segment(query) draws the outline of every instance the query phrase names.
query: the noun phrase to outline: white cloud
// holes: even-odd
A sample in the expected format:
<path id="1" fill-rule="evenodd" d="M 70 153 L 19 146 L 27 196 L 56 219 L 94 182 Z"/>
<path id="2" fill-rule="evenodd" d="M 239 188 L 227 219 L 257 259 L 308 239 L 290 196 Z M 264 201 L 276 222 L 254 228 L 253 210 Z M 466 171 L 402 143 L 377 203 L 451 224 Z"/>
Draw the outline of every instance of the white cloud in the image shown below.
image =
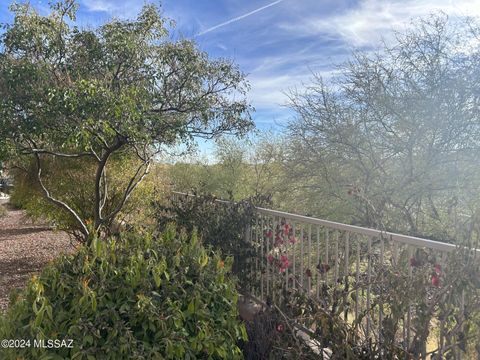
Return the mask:
<path id="1" fill-rule="evenodd" d="M 311 70 L 306 67 L 279 75 L 278 73 L 265 73 L 253 74 L 248 77 L 252 87 L 247 97 L 251 100 L 253 106 L 258 109 L 276 108 L 287 104 L 288 100 L 288 92 L 304 85 L 311 83 L 313 76 Z M 337 70 L 326 70 L 316 73 L 327 81 L 337 74 Z"/>
<path id="2" fill-rule="evenodd" d="M 81 0 L 81 5 L 85 6 L 88 11 L 97 12 L 103 12 L 108 14 L 114 16 L 122 18 L 133 18 L 138 14 L 142 7 L 145 3 L 144 1 L 126 0 L 119 1 L 111 0 Z"/>
<path id="3" fill-rule="evenodd" d="M 313 71 L 328 81 L 338 72 L 333 65 L 338 65 L 346 59 L 352 48 L 357 47 L 374 48 L 381 45 L 381 39 L 390 40 L 393 36 L 393 30 L 401 31 L 410 26 L 412 20 L 440 12 L 447 14 L 454 19 L 468 16 L 473 17 L 480 17 L 480 1 L 462 0 L 451 1 L 445 0 L 362 0 L 357 6 L 329 15 L 309 12 L 306 4 L 302 10 L 304 19 L 303 24 L 298 25 L 298 17 L 294 22 L 286 16 L 278 25 L 282 37 L 294 39 L 306 36 L 321 40 L 336 39 L 336 55 L 331 55 L 333 47 L 332 42 L 325 48 L 325 52 L 321 52 L 318 47 L 305 46 L 304 50 L 291 53 L 287 50 L 282 55 L 266 58 L 255 66 L 249 78 L 252 85 L 252 89 L 249 95 L 254 106 L 258 108 L 274 108 L 285 104 L 288 100 L 285 92 L 311 82 Z"/>
<path id="4" fill-rule="evenodd" d="M 344 40 L 350 46 L 377 46 L 382 37 L 387 38 L 392 34 L 392 30 L 400 30 L 408 25 L 412 19 L 429 15 L 440 11 L 452 17 L 462 17 L 467 16 L 480 17 L 480 2 L 469 0 L 395 0 L 391 1 L 379 0 L 362 0 L 357 6 L 346 9 L 341 13 L 326 17 L 305 15 L 304 23 L 301 25 L 284 22 L 278 26 L 282 29 L 291 32 L 314 36 L 327 34 Z"/>

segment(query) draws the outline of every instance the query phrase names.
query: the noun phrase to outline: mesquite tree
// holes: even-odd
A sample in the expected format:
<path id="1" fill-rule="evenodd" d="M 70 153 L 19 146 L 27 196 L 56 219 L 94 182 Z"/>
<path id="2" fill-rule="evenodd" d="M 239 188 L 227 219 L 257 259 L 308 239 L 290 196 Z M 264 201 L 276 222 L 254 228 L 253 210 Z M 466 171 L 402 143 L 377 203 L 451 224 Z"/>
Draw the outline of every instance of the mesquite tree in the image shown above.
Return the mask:
<path id="1" fill-rule="evenodd" d="M 224 133 L 243 134 L 251 128 L 250 109 L 244 96 L 248 88 L 244 75 L 232 62 L 224 59 L 212 60 L 190 40 L 173 41 L 169 37 L 166 20 L 156 6 L 146 5 L 136 19 L 131 21 L 113 20 L 94 29 L 84 29 L 75 25 L 77 5 L 74 0 L 65 0 L 53 4 L 49 16 L 41 16 L 29 4 L 13 5 L 14 21 L 6 25 L 0 45 L 0 146 L 8 151 L 9 164 L 25 158 L 33 160 L 36 180 L 47 199 L 67 212 L 75 219 L 76 229 L 84 239 L 108 226 L 118 214 L 132 193 L 148 172 L 152 159 L 166 146 L 187 142 L 197 137 L 212 138 Z M 50 189 L 42 171 L 46 163 L 59 158 L 76 162 L 88 158 L 95 163 L 93 204 L 87 203 L 83 206 L 92 207 L 93 219 L 83 219 L 67 202 L 55 196 L 55 189 Z M 119 152 L 137 158 L 138 167 L 131 178 L 127 179 L 121 196 L 109 197 L 109 175 L 106 170 L 108 161 Z"/>
<path id="2" fill-rule="evenodd" d="M 290 123 L 289 172 L 303 192 L 309 192 L 313 205 L 321 215 L 365 225 L 439 238 L 445 240 L 464 235 L 472 240 L 474 227 L 465 225 L 465 235 L 458 232 L 464 223 L 475 224 L 478 204 L 476 195 L 480 186 L 480 173 L 478 169 L 478 158 L 480 154 L 479 89 L 480 84 L 478 26 L 472 23 L 464 23 L 441 16 L 434 16 L 418 22 L 415 27 L 403 33 L 397 34 L 396 41 L 375 53 L 358 52 L 346 63 L 335 82 L 327 84 L 318 76 L 307 89 L 291 93 L 291 105 L 298 116 Z"/>

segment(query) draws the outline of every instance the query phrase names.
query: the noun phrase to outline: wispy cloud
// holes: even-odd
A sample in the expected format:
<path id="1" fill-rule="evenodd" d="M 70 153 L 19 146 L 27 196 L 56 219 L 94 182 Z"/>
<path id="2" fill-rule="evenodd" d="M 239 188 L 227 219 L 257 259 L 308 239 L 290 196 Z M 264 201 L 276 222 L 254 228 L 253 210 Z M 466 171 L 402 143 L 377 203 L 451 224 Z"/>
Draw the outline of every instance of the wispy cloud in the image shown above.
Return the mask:
<path id="1" fill-rule="evenodd" d="M 136 16 L 141 9 L 145 2 L 141 1 L 129 0 L 116 1 L 112 0 L 81 0 L 81 4 L 90 12 L 101 12 L 106 13 L 112 16 L 116 16 L 122 18 L 132 18 Z"/>
<path id="2" fill-rule="evenodd" d="M 468 0 L 393 0 L 389 1 L 381 0 L 362 0 L 356 6 L 348 8 L 344 11 L 327 17 L 306 12 L 303 24 L 295 24 L 285 21 L 279 25 L 281 29 L 297 34 L 301 33 L 308 36 L 330 35 L 342 40 L 348 45 L 358 47 L 379 45 L 381 38 L 388 38 L 392 36 L 392 30 L 401 30 L 409 26 L 412 19 L 424 17 L 437 12 L 442 12 L 452 17 L 463 17 L 467 16 L 476 17 L 480 16 L 480 2 Z"/>
<path id="3" fill-rule="evenodd" d="M 277 0 L 273 2 L 261 7 L 249 12 L 226 21 L 211 27 L 203 31 L 199 32 L 196 36 L 201 36 L 217 29 L 238 21 L 264 10 L 277 4 L 285 0 Z"/>

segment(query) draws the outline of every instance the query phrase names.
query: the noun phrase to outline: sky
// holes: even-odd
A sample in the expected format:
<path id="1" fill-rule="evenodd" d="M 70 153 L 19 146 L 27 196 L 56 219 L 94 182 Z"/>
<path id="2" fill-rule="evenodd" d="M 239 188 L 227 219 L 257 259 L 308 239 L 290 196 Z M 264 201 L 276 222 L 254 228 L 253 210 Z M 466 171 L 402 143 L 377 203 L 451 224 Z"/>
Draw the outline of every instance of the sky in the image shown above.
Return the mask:
<path id="1" fill-rule="evenodd" d="M 221 57 L 233 59 L 248 76 L 251 87 L 249 99 L 256 110 L 252 117 L 260 130 L 277 130 L 282 128 L 293 115 L 286 105 L 288 101 L 288 91 L 310 83 L 314 72 L 327 79 L 335 74 L 338 65 L 345 61 L 354 50 L 373 50 L 381 44 L 382 39 L 388 42 L 392 40 L 394 31 L 401 31 L 410 26 L 412 19 L 427 16 L 441 11 L 453 18 L 469 16 L 480 17 L 480 0 L 263 0 L 166 0 L 150 1 L 161 5 L 165 15 L 176 22 L 174 37 L 194 38 L 201 49 L 207 51 L 212 58 Z M 112 17 L 133 18 L 141 8 L 145 1 L 129 0 L 77 0 L 80 7 L 77 17 L 79 24 L 90 27 L 106 22 Z M 11 22 L 11 15 L 8 11 L 9 0 L 0 0 L 0 22 Z M 30 0 L 31 4 L 44 13 L 48 10 L 48 0 Z"/>

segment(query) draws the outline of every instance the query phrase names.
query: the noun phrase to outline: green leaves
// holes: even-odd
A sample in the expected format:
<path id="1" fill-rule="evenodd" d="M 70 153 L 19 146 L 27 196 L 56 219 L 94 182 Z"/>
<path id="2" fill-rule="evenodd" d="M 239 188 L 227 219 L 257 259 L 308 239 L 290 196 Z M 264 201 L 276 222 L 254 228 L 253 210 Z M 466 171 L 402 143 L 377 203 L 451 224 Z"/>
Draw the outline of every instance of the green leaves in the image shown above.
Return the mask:
<path id="1" fill-rule="evenodd" d="M 198 259 L 199 266 L 203 268 L 204 267 L 208 264 L 209 259 L 208 256 L 205 251 L 201 251 L 200 255 Z"/>
<path id="2" fill-rule="evenodd" d="M 174 227 L 170 227 L 164 234 L 155 237 L 125 234 L 117 241 L 92 242 L 90 246 L 81 248 L 78 253 L 61 259 L 44 270 L 38 278 L 33 279 L 20 298 L 13 302 L 5 318 L 0 317 L 0 338 L 29 338 L 31 333 L 40 334 L 45 339 L 64 337 L 75 339 L 75 347 L 71 349 L 21 349 L 1 359 L 38 358 L 44 356 L 83 359 L 89 356 L 115 360 L 120 359 L 140 358 L 193 359 L 206 357 L 232 359 L 238 359 L 242 357 L 236 341 L 245 338 L 245 329 L 237 319 L 235 282 L 224 276 L 225 269 L 217 265 L 222 261 L 217 255 L 207 252 L 197 240 L 189 238 L 187 234 L 177 235 Z"/>
<path id="3" fill-rule="evenodd" d="M 117 19 L 91 30 L 85 30 L 75 24 L 76 3 L 72 0 L 63 0 L 51 5 L 52 12 L 44 17 L 35 11 L 30 4 L 12 6 L 15 21 L 8 25 L 0 44 L 0 159 L 6 157 L 7 149 L 12 163 L 34 160 L 42 164 L 66 154 L 63 159 L 80 168 L 79 157 L 88 156 L 98 167 L 88 174 L 96 187 L 83 197 L 83 201 L 75 210 L 71 202 L 62 198 L 49 200 L 65 213 L 75 219 L 68 230 L 80 230 L 86 238 L 89 232 L 82 222 L 83 216 L 95 208 L 95 232 L 102 225 L 107 225 L 119 212 L 115 210 L 101 220 L 100 209 L 121 209 L 125 202 L 117 199 L 128 199 L 136 184 L 144 178 L 142 172 L 125 181 L 126 193 L 119 196 L 98 196 L 99 188 L 110 188 L 99 184 L 97 174 L 102 174 L 104 184 L 111 183 L 113 171 L 102 171 L 108 159 L 120 153 L 129 155 L 146 167 L 164 147 L 199 137 L 217 137 L 223 133 L 242 134 L 254 127 L 244 95 L 248 87 L 243 73 L 230 61 L 209 59 L 206 53 L 199 50 L 194 42 L 184 40 L 170 41 L 160 9 L 147 4 L 136 19 L 123 21 Z M 49 174 L 44 174 L 46 189 L 42 195 L 62 193 L 49 183 Z M 137 167 L 131 165 L 130 169 L 136 174 Z M 107 204 L 100 204 L 100 199 L 107 199 Z"/>

